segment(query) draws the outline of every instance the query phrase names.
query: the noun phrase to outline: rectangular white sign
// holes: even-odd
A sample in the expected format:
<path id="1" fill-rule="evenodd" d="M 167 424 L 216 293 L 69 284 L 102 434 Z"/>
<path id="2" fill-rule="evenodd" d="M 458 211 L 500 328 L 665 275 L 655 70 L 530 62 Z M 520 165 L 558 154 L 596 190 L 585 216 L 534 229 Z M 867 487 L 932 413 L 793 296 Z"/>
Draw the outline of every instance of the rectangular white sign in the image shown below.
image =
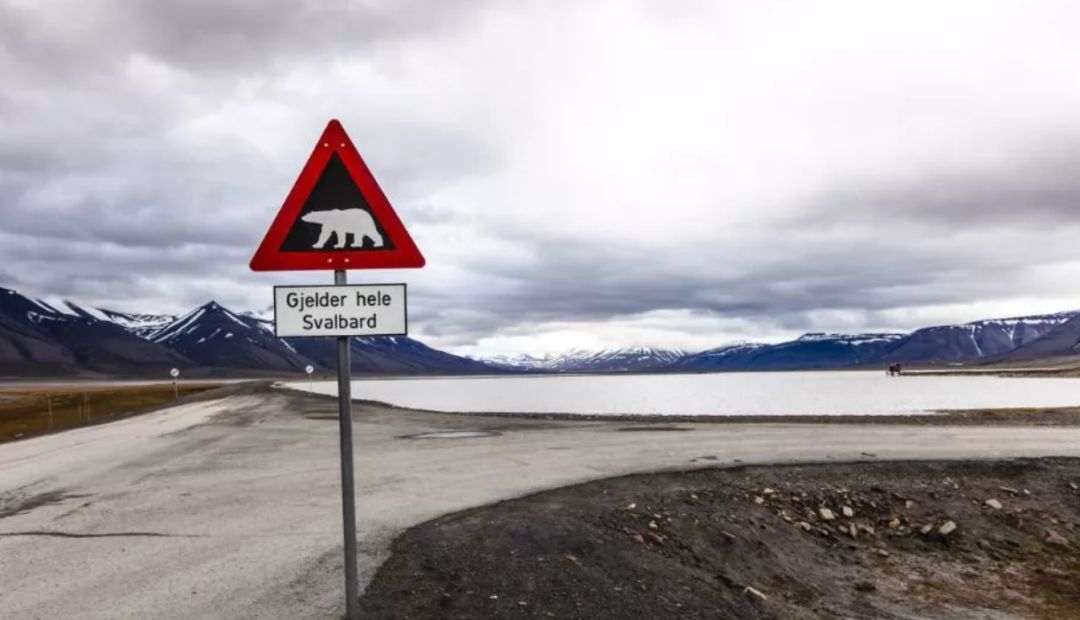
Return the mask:
<path id="1" fill-rule="evenodd" d="M 370 285 L 296 286 L 274 286 L 275 333 L 279 337 L 354 336 L 396 335 L 403 336 L 407 334 L 406 284 L 374 284 Z"/>

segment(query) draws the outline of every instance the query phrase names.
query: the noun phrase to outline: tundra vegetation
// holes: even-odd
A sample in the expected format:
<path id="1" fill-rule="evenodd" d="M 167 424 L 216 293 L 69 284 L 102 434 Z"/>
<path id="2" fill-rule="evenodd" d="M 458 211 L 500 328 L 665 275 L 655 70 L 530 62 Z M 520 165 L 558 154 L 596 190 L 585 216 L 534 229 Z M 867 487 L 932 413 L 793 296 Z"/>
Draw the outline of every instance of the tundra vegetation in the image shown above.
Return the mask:
<path id="1" fill-rule="evenodd" d="M 25 438 L 126 417 L 159 406 L 168 404 L 179 398 L 218 386 L 210 383 L 181 384 L 176 387 L 169 383 L 163 384 L 120 386 L 115 385 L 57 386 L 37 386 L 0 387 L 0 442 Z"/>

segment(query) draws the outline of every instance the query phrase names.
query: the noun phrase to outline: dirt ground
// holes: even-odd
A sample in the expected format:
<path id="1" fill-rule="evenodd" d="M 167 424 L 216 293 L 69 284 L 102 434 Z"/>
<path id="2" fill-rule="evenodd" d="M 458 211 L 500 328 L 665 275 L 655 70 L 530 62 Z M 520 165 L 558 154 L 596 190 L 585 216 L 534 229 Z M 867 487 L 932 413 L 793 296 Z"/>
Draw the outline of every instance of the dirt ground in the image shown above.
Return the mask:
<path id="1" fill-rule="evenodd" d="M 364 618 L 550 618 L 579 619 L 678 618 L 890 618 L 1080 618 L 1080 459 L 1044 459 L 988 462 L 878 463 L 743 467 L 624 477 L 569 487 L 450 515 L 412 528 L 394 542 L 391 558 L 381 567 L 362 598 Z"/>

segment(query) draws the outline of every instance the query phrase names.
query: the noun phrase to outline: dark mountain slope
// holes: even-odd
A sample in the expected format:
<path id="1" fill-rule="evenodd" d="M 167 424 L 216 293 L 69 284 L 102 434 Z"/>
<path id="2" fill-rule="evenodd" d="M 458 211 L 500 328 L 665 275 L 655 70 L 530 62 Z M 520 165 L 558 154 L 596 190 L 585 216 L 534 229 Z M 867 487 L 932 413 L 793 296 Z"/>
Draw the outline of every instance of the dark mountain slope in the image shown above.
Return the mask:
<path id="1" fill-rule="evenodd" d="M 792 341 L 772 345 L 764 344 L 737 345 L 710 350 L 687 356 L 671 365 L 671 370 L 692 371 L 733 370 L 784 370 L 852 367 L 877 360 L 883 353 L 904 337 L 902 334 L 861 334 L 855 335 L 811 333 Z"/>
<path id="2" fill-rule="evenodd" d="M 503 367 L 458 356 L 434 349 L 416 340 L 406 337 L 385 337 L 352 338 L 350 346 L 352 371 L 361 374 L 476 374 L 506 372 Z M 313 360 L 317 365 L 327 369 L 336 368 L 336 341 L 324 338 L 288 338 L 286 342 L 299 353 Z"/>
<path id="3" fill-rule="evenodd" d="M 1041 359 L 1067 357 L 1080 355 L 1080 316 L 1076 316 L 1059 325 L 1038 339 L 1027 343 L 993 360 L 1006 362 L 1017 361 L 1027 361 Z"/>
<path id="4" fill-rule="evenodd" d="M 58 319 L 43 319 L 42 324 L 56 340 L 73 352 L 78 365 L 99 371 L 142 372 L 163 371 L 173 367 L 184 368 L 195 365 L 193 361 L 171 349 L 135 336 L 124 329 L 112 323 L 79 317 L 62 317 Z"/>
<path id="5" fill-rule="evenodd" d="M 886 361 L 910 363 L 946 363 L 969 362 L 1001 356 L 1041 338 L 1077 314 L 1065 313 L 978 321 L 960 325 L 948 325 L 923 328 L 914 332 L 885 354 Z"/>
<path id="6" fill-rule="evenodd" d="M 0 310 L 0 373 L 7 375 L 47 375 L 67 371 L 73 371 L 77 363 L 74 354 L 46 334 L 10 317 Z M 6 294 L 0 290 L 0 296 Z"/>
<path id="7" fill-rule="evenodd" d="M 89 313 L 77 311 L 73 304 L 57 302 L 50 303 L 32 299 L 6 289 L 0 289 L 0 313 L 4 318 L 2 331 L 6 334 L 5 363 L 13 374 L 37 374 L 51 367 L 53 373 L 71 372 L 76 368 L 100 372 L 123 371 L 155 371 L 177 366 L 190 366 L 193 362 L 167 348 L 147 341 L 110 322 L 100 320 Z"/>

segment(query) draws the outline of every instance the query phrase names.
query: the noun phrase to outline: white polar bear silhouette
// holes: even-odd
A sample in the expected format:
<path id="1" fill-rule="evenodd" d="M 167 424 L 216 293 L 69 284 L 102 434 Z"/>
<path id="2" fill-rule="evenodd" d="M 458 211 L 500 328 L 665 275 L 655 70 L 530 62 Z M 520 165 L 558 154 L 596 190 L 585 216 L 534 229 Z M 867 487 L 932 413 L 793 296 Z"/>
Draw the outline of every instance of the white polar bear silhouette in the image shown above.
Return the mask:
<path id="1" fill-rule="evenodd" d="M 337 239 L 336 248 L 346 247 L 346 236 L 352 235 L 352 240 L 347 247 L 363 247 L 365 237 L 372 240 L 374 247 L 383 247 L 383 239 L 377 230 L 375 223 L 372 217 L 366 210 L 359 208 L 314 211 L 302 216 L 301 220 L 308 223 L 321 225 L 321 231 L 318 239 L 312 247 L 316 249 L 324 248 L 328 242 L 332 233 Z"/>

